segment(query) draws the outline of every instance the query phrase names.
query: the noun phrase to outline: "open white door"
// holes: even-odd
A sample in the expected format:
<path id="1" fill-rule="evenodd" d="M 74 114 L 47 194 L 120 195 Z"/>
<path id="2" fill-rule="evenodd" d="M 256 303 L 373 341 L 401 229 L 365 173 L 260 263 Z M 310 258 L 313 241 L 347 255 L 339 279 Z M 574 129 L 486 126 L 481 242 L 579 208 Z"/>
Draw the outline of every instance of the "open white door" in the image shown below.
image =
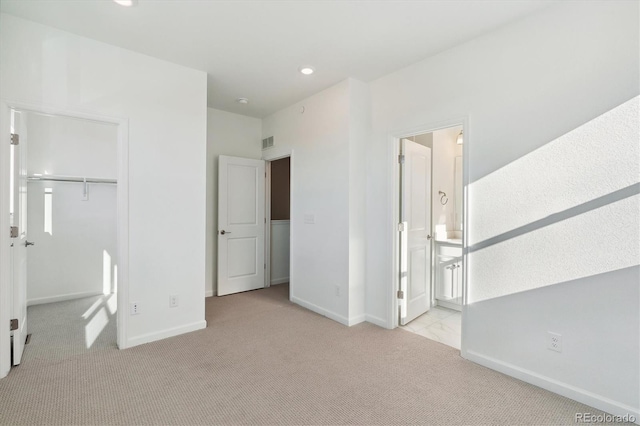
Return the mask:
<path id="1" fill-rule="evenodd" d="M 10 181 L 11 185 L 10 190 L 10 219 L 12 228 L 17 230 L 17 235 L 11 239 L 12 249 L 12 271 L 11 275 L 13 294 L 12 321 L 17 320 L 17 327 L 13 331 L 13 365 L 20 364 L 27 334 L 27 312 L 26 299 L 27 277 L 27 246 L 33 244 L 27 241 L 27 203 L 26 132 L 21 122 L 21 113 L 12 110 L 12 133 L 18 134 L 14 138 L 14 142 L 11 146 L 12 175 Z"/>
<path id="2" fill-rule="evenodd" d="M 218 280 L 217 295 L 220 296 L 265 287 L 265 250 L 264 246 L 265 230 L 265 161 L 235 157 L 219 156 L 218 228 Z"/>
<path id="3" fill-rule="evenodd" d="M 11 279 L 12 241 L 10 235 L 10 190 L 12 181 L 11 176 L 11 154 L 10 135 L 12 130 L 10 126 L 11 122 L 11 110 L 7 104 L 0 100 L 0 225 L 0 344 L 0 378 L 4 377 L 10 372 L 11 358 L 11 334 L 9 323 L 12 313 L 12 284 Z"/>
<path id="4" fill-rule="evenodd" d="M 402 153 L 404 157 L 404 162 L 401 166 L 401 198 L 400 215 L 403 226 L 400 241 L 400 289 L 403 293 L 400 302 L 400 321 L 403 326 L 430 309 L 431 295 L 430 287 L 431 277 L 431 149 L 406 139 L 402 139 Z"/>

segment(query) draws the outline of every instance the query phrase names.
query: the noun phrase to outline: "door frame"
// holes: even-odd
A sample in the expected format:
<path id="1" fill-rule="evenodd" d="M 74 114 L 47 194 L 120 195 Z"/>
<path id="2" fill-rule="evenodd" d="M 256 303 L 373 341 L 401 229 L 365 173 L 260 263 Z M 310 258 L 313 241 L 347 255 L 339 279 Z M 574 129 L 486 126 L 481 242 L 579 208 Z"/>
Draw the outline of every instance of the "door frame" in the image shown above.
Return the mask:
<path id="1" fill-rule="evenodd" d="M 399 326 L 399 306 L 396 293 L 399 289 L 399 254 L 398 225 L 400 221 L 400 211 L 399 207 L 400 199 L 400 169 L 398 159 L 400 152 L 400 140 L 406 138 L 462 125 L 464 135 L 463 154 L 463 181 L 462 214 L 463 233 L 462 284 L 463 301 L 462 312 L 462 326 L 463 334 L 462 349 L 464 350 L 465 313 L 468 289 L 467 279 L 468 215 L 468 205 L 467 201 L 469 177 L 468 145 L 469 141 L 469 123 L 468 116 L 457 118 L 390 132 L 388 136 L 388 156 L 391 173 L 389 181 L 389 191 L 392 195 L 391 204 L 388 209 L 389 219 L 388 235 L 392 246 L 392 256 L 390 260 L 390 273 L 388 291 L 388 323 L 392 329 Z"/>
<path id="2" fill-rule="evenodd" d="M 271 220 L 271 162 L 285 158 L 290 158 L 290 171 L 289 178 L 290 188 L 289 192 L 290 202 L 290 213 L 293 206 L 294 168 L 294 153 L 293 149 L 284 149 L 272 148 L 267 151 L 263 151 L 262 158 L 265 162 L 266 179 L 265 180 L 265 215 L 266 219 L 265 228 L 265 260 L 266 264 L 265 283 L 264 288 L 271 287 L 271 228 L 270 224 Z M 293 221 L 290 214 L 290 233 L 289 238 L 290 242 L 289 249 L 289 301 L 293 296 L 294 282 L 292 272 L 293 268 L 292 255 L 293 251 L 291 243 L 293 232 Z"/>
<path id="3" fill-rule="evenodd" d="M 6 113 L 13 110 L 66 117 L 117 125 L 117 256 L 118 260 L 117 281 L 117 302 L 118 306 L 117 323 L 117 345 L 119 349 L 127 348 L 127 310 L 129 290 L 129 190 L 128 154 L 129 150 L 129 120 L 125 118 L 113 117 L 82 112 L 59 107 L 46 106 L 41 104 L 30 104 L 0 99 L 0 112 L 4 121 Z M 9 373 L 10 365 L 10 333 L 8 325 L 11 314 L 12 301 L 8 301 L 12 283 L 8 267 L 11 253 L 9 245 L 3 243 L 9 240 L 9 183 L 10 149 L 9 132 L 4 132 L 5 128 L 9 128 L 8 122 L 0 131 L 0 179 L 3 183 L 0 187 L 0 223 L 8 226 L 0 226 L 0 266 L 0 324 L 6 324 L 0 328 L 0 379 Z"/>

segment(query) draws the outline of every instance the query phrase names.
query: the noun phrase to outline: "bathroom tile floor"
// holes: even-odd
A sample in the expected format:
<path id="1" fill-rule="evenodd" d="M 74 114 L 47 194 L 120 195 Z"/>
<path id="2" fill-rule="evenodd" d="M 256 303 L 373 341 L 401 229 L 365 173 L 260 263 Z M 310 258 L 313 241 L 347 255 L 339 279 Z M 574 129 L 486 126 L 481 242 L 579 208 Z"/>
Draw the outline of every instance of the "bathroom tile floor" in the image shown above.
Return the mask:
<path id="1" fill-rule="evenodd" d="M 432 308 L 426 313 L 412 321 L 408 324 L 399 328 L 442 343 L 455 348 L 460 349 L 461 341 L 461 313 L 457 311 L 437 306 Z"/>

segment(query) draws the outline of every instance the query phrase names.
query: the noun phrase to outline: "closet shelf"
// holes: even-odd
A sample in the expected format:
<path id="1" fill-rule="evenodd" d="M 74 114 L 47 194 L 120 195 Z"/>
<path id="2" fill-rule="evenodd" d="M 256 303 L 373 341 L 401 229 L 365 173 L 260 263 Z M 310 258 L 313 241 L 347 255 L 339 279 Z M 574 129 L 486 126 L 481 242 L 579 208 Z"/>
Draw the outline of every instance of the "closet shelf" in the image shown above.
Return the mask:
<path id="1" fill-rule="evenodd" d="M 51 175 L 31 175 L 26 178 L 30 181 L 44 181 L 67 182 L 89 183 L 96 184 L 117 184 L 117 180 L 113 179 L 98 178 L 82 177 L 71 176 Z"/>

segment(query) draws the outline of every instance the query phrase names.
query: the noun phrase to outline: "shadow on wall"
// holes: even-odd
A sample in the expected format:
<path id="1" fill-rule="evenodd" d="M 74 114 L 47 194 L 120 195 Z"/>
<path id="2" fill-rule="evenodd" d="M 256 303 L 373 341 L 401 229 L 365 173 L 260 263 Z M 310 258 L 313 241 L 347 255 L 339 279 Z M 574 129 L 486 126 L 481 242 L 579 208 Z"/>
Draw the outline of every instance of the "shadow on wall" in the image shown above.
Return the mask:
<path id="1" fill-rule="evenodd" d="M 481 301 L 638 265 L 640 232 L 638 213 L 640 206 L 639 123 L 639 97 L 636 97 L 498 170 L 469 185 L 467 189 L 469 208 L 469 245 L 467 249 L 469 278 L 467 304 Z"/>

